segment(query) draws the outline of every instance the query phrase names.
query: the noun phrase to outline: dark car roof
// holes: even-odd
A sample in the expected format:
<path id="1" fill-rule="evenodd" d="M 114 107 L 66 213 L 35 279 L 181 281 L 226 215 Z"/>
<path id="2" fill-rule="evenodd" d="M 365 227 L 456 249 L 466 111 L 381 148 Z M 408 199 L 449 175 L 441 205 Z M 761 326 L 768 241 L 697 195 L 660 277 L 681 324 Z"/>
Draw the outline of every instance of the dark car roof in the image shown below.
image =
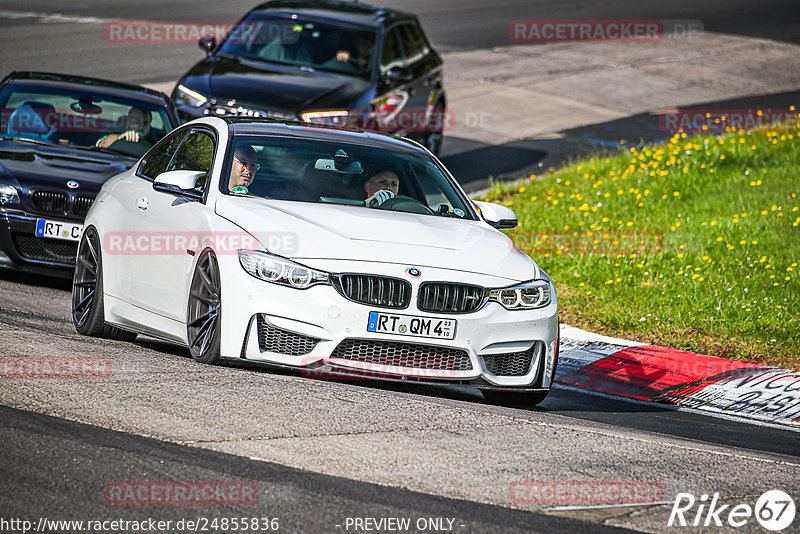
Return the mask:
<path id="1" fill-rule="evenodd" d="M 86 90 L 88 86 L 99 93 L 128 97 L 163 105 L 170 101 L 164 93 L 136 85 L 100 79 L 65 74 L 22 71 L 15 71 L 6 76 L 0 84 L 12 82 L 20 82 L 34 85 L 54 87 L 66 87 Z"/>
<path id="2" fill-rule="evenodd" d="M 254 8 L 251 12 L 279 12 L 289 14 L 294 14 L 367 27 L 376 28 L 396 20 L 415 19 L 413 15 L 392 9 L 353 2 L 348 2 L 333 0 L 305 1 L 291 0 L 274 0 L 262 4 Z"/>
<path id="3" fill-rule="evenodd" d="M 384 147 L 417 152 L 421 154 L 426 153 L 416 142 L 382 133 L 353 128 L 348 128 L 294 121 L 278 121 L 259 119 L 231 117 L 220 117 L 228 123 L 234 135 L 273 135 L 312 138 L 324 141 L 344 141 L 354 143 L 368 141 L 372 144 L 377 144 Z"/>

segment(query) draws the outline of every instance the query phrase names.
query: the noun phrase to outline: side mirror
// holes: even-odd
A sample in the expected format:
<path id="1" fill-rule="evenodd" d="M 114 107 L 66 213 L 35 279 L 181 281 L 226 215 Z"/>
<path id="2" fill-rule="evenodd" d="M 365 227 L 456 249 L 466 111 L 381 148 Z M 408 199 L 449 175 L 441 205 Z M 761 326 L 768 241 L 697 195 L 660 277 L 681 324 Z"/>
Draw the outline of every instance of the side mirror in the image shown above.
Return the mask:
<path id="1" fill-rule="evenodd" d="M 413 78 L 413 74 L 404 69 L 397 67 L 392 67 L 384 74 L 384 78 L 387 82 L 392 83 L 403 83 L 411 81 Z"/>
<path id="2" fill-rule="evenodd" d="M 208 174 L 201 171 L 178 170 L 161 173 L 157 176 L 153 183 L 153 189 L 159 191 L 171 194 L 185 196 L 190 196 L 196 198 L 202 198 L 202 192 L 196 189 L 198 179 Z"/>
<path id="3" fill-rule="evenodd" d="M 478 209 L 483 219 L 492 226 L 498 229 L 511 229 L 518 226 L 518 220 L 516 215 L 513 210 L 501 205 L 493 203 L 480 201 L 473 201 L 473 203 Z"/>
<path id="4" fill-rule="evenodd" d="M 208 57 L 213 53 L 213 51 L 216 46 L 216 42 L 214 37 L 202 37 L 198 42 L 199 48 L 205 52 Z"/>

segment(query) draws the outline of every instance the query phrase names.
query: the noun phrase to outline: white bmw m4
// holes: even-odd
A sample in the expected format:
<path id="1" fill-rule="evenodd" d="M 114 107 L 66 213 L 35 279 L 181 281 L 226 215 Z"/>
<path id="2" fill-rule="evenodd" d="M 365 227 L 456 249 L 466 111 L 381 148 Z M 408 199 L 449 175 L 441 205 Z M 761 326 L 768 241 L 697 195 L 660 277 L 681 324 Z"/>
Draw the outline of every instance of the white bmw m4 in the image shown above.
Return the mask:
<path id="1" fill-rule="evenodd" d="M 89 212 L 80 241 L 72 295 L 72 317 L 78 333 L 132 340 L 138 333 L 187 346 L 196 361 L 210 363 L 232 360 L 260 363 L 322 377 L 362 378 L 456 385 L 479 389 L 490 401 L 531 405 L 542 401 L 552 386 L 557 361 L 559 336 L 556 295 L 551 279 L 500 230 L 517 225 L 515 213 L 503 206 L 470 200 L 439 160 L 415 142 L 382 134 L 298 123 L 202 117 L 184 125 L 162 139 L 134 167 L 106 182 Z"/>

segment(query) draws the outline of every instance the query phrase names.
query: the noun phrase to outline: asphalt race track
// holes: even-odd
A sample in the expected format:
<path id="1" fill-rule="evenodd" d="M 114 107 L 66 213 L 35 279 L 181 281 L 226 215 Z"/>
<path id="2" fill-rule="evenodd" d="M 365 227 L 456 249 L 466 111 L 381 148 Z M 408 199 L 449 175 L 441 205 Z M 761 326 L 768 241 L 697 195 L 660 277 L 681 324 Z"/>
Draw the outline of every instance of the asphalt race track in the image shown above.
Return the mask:
<path id="1" fill-rule="evenodd" d="M 75 332 L 70 319 L 70 284 L 53 279 L 0 272 L 0 356 L 88 356 L 109 358 L 113 372 L 108 381 L 1 381 L 0 386 L 0 519 L 162 519 L 242 517 L 277 517 L 284 532 L 365 532 L 348 524 L 354 518 L 441 518 L 455 532 L 544 532 L 663 531 L 677 492 L 718 494 L 726 504 L 751 503 L 769 488 L 800 495 L 800 434 L 789 430 L 600 397 L 559 388 L 535 409 L 487 405 L 473 391 L 319 381 L 251 366 L 209 367 L 192 362 L 186 350 L 141 337 L 132 343 L 84 338 Z M 165 2 L 0 2 L 0 70 L 55 70 L 142 83 L 175 79 L 201 56 L 192 44 L 161 48 L 156 55 L 104 43 L 95 19 L 236 20 L 254 2 Z M 706 30 L 800 43 L 800 13 L 795 0 L 629 1 L 552 1 L 377 2 L 417 12 L 436 45 L 445 52 L 508 45 L 508 21 L 520 18 L 679 18 L 703 20 Z M 509 486 L 518 480 L 648 480 L 663 485 L 662 505 L 551 510 L 509 498 Z M 248 481 L 258 485 L 259 501 L 251 505 L 119 506 L 104 500 L 104 486 L 117 481 L 230 481 Z M 617 139 L 621 132 L 655 140 L 660 136 L 644 116 L 575 129 L 571 138 Z M 471 158 L 482 156 L 483 174 L 496 174 L 497 147 L 478 146 L 445 162 L 468 173 Z M 531 144 L 524 148 L 556 162 L 583 151 L 579 144 Z M 794 93 L 745 98 L 727 105 L 775 105 L 797 101 Z M 738 532 L 764 532 L 754 521 Z M 46 14 L 60 14 L 60 22 L 48 21 Z"/>

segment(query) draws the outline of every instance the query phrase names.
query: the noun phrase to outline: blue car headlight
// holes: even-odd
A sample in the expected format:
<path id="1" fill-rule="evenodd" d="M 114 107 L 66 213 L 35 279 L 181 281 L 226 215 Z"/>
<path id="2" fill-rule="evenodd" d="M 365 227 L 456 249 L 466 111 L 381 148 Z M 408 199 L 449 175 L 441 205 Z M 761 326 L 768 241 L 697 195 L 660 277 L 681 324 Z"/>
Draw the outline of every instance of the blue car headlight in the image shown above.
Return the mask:
<path id="1" fill-rule="evenodd" d="M 505 288 L 491 289 L 489 296 L 489 300 L 500 304 L 505 308 L 509 310 L 532 309 L 544 308 L 551 303 L 553 290 L 552 283 L 548 280 L 541 279 L 524 282 L 520 284 Z"/>
<path id="2" fill-rule="evenodd" d="M 238 254 L 240 263 L 246 272 L 255 277 L 265 281 L 299 289 L 304 289 L 319 284 L 330 284 L 330 277 L 329 273 L 309 268 L 281 257 L 258 251 L 240 250 Z"/>

